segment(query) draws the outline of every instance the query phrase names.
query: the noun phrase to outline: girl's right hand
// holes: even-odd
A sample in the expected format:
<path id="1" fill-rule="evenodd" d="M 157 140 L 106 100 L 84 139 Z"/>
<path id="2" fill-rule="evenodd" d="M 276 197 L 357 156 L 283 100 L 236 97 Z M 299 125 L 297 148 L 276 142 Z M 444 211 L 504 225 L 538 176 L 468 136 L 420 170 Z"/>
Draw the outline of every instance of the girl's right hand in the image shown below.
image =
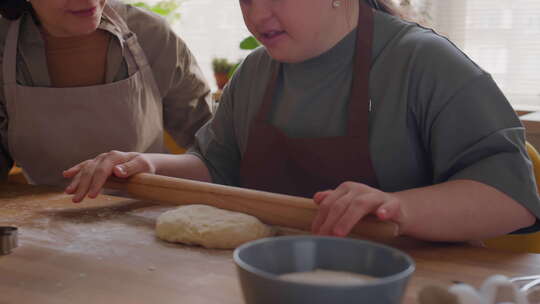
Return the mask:
<path id="1" fill-rule="evenodd" d="M 155 173 L 155 167 L 151 162 L 147 156 L 141 153 L 133 152 L 127 152 L 111 151 L 106 153 L 101 154 L 95 158 L 82 162 L 63 172 L 64 177 L 72 179 L 71 184 L 64 190 L 68 194 L 74 194 L 73 202 L 77 203 L 83 200 L 87 196 L 91 198 L 97 197 L 109 176 L 113 175 L 117 177 L 124 178 L 140 173 Z"/>

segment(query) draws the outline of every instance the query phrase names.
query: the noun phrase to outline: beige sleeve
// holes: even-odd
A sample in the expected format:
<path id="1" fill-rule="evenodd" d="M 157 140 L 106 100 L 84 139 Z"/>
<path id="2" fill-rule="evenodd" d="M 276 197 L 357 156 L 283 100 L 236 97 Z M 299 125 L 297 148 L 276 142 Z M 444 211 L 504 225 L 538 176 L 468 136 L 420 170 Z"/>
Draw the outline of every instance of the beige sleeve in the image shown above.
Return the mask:
<path id="1" fill-rule="evenodd" d="M 187 148 L 193 144 L 195 132 L 212 116 L 209 107 L 211 95 L 209 87 L 194 57 L 184 42 L 171 28 L 167 21 L 156 15 L 135 7 L 128 6 L 127 18 L 129 27 L 135 32 L 151 66 L 162 97 L 163 109 L 164 127 L 180 146 Z"/>
<path id="2" fill-rule="evenodd" d="M 194 136 L 198 129 L 204 125 L 211 117 L 209 106 L 211 97 L 210 90 L 194 57 L 182 41 L 176 36 L 177 53 L 176 51 L 176 66 L 170 82 L 170 86 L 163 98 L 163 110 L 164 124 L 166 129 L 179 145 L 186 148 L 192 145 L 194 141 Z"/>

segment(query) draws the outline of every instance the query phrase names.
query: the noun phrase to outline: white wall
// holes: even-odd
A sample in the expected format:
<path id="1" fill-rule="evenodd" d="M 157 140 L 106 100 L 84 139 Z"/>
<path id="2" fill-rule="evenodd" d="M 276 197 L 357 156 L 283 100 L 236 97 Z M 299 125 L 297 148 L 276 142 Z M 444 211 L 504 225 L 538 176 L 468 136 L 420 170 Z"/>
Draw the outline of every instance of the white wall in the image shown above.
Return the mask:
<path id="1" fill-rule="evenodd" d="M 434 4 L 433 13 L 434 26 L 437 31 L 447 36 L 477 63 L 490 73 L 507 96 L 512 104 L 521 108 L 536 107 L 540 109 L 540 0 L 447 0 L 443 1 L 432 0 Z"/>
<path id="2" fill-rule="evenodd" d="M 224 57 L 234 61 L 243 58 L 248 52 L 239 49 L 239 43 L 250 34 L 245 27 L 240 9 L 238 0 L 184 0 L 179 11 L 181 14 L 181 19 L 173 23 L 173 27 L 177 32 L 186 42 L 188 46 L 194 54 L 197 60 L 213 89 L 216 89 L 216 86 L 211 66 L 212 57 Z"/>

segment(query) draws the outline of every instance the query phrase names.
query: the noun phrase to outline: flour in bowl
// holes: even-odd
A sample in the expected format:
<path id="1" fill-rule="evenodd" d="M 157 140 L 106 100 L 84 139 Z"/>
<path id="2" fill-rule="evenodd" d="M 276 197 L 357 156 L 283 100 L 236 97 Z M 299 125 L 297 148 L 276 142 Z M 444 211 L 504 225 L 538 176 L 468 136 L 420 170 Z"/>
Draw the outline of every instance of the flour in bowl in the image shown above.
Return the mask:
<path id="1" fill-rule="evenodd" d="M 334 271 L 319 269 L 315 269 L 317 270 L 306 272 L 297 272 L 284 274 L 279 276 L 281 279 L 293 282 L 300 283 L 324 285 L 352 285 L 365 284 L 377 280 L 377 278 L 372 276 L 350 272 Z"/>

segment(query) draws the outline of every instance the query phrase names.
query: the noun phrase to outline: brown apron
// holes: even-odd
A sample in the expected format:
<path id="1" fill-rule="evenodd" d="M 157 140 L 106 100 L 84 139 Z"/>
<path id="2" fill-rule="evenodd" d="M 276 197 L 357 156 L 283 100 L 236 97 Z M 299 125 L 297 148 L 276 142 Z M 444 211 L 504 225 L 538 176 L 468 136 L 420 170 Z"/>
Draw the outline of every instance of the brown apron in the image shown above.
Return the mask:
<path id="1" fill-rule="evenodd" d="M 92 158 L 101 153 L 112 150 L 150 152 L 163 152 L 163 130 L 161 96 L 146 57 L 134 33 L 130 31 L 121 16 L 107 5 L 103 14 L 119 28 L 126 48 L 126 59 L 129 75 L 125 80 L 96 86 L 67 88 L 32 87 L 19 85 L 16 81 L 16 56 L 21 18 L 11 23 L 6 42 L 3 65 L 4 89 L 9 120 L 8 129 L 8 141 L 10 153 L 15 162 L 20 165 L 31 183 L 64 186 L 68 183 L 62 176 L 62 171 L 82 161 Z"/>
<path id="2" fill-rule="evenodd" d="M 267 120 L 271 109 L 272 101 L 281 67 L 281 63 L 275 63 L 270 81 L 267 87 L 262 106 L 251 124 L 247 147 L 241 163 L 240 182 L 242 187 L 299 196 L 311 197 L 318 191 L 333 189 L 346 181 L 354 181 L 377 187 L 377 179 L 372 164 L 369 151 L 368 118 L 370 107 L 369 87 L 373 34 L 373 10 L 360 0 L 360 8 L 353 80 L 348 109 L 347 136 L 316 138 L 289 138 L 284 132 L 270 124 Z"/>

